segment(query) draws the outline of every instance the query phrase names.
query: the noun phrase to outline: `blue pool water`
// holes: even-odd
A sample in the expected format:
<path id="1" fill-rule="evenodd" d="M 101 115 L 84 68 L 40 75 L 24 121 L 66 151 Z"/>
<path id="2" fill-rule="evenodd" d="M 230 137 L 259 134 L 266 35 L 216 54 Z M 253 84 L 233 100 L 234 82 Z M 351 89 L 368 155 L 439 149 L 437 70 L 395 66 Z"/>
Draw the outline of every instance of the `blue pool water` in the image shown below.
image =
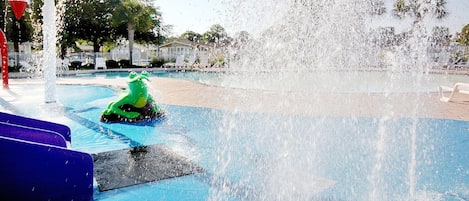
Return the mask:
<path id="1" fill-rule="evenodd" d="M 148 72 L 150 76 L 159 77 L 163 77 L 183 79 L 194 81 L 197 81 L 201 79 L 218 77 L 221 73 L 211 72 L 205 72 L 185 70 L 183 71 L 175 71 L 157 70 L 151 71 L 151 68 Z M 129 73 L 128 71 L 105 71 L 101 72 L 93 72 L 91 73 L 77 72 L 74 74 L 67 75 L 63 75 L 63 77 L 69 77 L 88 78 L 103 77 L 107 79 L 124 78 L 128 77 Z M 143 70 L 138 71 L 144 71 Z"/>
<path id="2" fill-rule="evenodd" d="M 415 196 L 421 200 L 468 200 L 469 193 L 469 122 L 438 119 L 418 119 L 416 129 L 415 175 L 409 174 L 411 144 L 409 140 L 415 120 L 404 118 L 386 120 L 360 117 L 352 118 L 299 116 L 295 115 L 246 113 L 224 111 L 205 108 L 162 105 L 168 113 L 167 118 L 145 124 L 108 124 L 99 122 L 100 113 L 110 101 L 115 99 L 118 92 L 106 87 L 90 86 L 60 85 L 57 89 L 57 99 L 63 110 L 63 121 L 72 129 L 72 149 L 91 153 L 97 153 L 144 145 L 164 144 L 177 153 L 204 167 L 205 173 L 186 176 L 101 192 L 95 187 L 94 199 L 98 201 L 114 200 L 282 200 L 286 198 L 294 200 L 310 199 L 327 200 L 369 200 L 371 192 L 378 192 L 381 200 L 405 200 L 410 187 L 409 177 L 415 177 Z M 30 106 L 21 106 L 16 110 L 26 112 Z M 39 86 L 33 86 L 18 91 L 27 92 Z M 378 171 L 374 168 L 378 165 L 382 168 Z M 384 145 L 378 144 L 380 140 L 385 141 Z"/>

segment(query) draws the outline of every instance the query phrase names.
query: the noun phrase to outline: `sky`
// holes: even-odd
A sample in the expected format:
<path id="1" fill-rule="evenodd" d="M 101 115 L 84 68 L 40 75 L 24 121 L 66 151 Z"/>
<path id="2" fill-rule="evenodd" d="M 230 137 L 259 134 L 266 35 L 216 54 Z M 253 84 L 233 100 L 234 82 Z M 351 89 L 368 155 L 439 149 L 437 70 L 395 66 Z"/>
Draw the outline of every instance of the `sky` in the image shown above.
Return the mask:
<path id="1" fill-rule="evenodd" d="M 236 16 L 226 17 L 227 13 L 233 12 L 226 12 L 230 6 L 239 4 L 242 9 L 249 10 L 248 4 L 249 0 L 165 0 L 156 0 L 156 5 L 159 6 L 162 13 L 162 17 L 165 24 L 173 25 L 173 31 L 172 35 L 177 36 L 189 30 L 202 34 L 208 30 L 214 24 L 220 24 L 231 35 L 238 31 L 237 29 L 250 31 L 248 25 L 251 22 L 241 22 L 234 24 Z M 450 14 L 443 20 L 437 21 L 437 25 L 445 26 L 450 28 L 450 35 L 460 31 L 464 25 L 469 24 L 469 0 L 446 0 L 446 7 Z M 385 26 L 395 26 L 399 27 L 402 22 L 390 16 L 386 16 L 377 22 Z M 275 9 L 282 9 L 282 7 L 274 5 L 265 5 L 265 10 L 272 11 L 272 16 L 266 16 L 266 12 L 259 18 L 266 19 L 274 19 L 275 15 Z M 259 11 L 241 11 L 248 14 L 240 17 L 256 18 L 252 16 L 257 16 Z M 393 0 L 386 0 L 386 5 L 392 5 Z M 258 4 L 253 7 L 264 7 Z M 255 21 L 259 19 L 244 19 Z M 279 0 L 272 2 L 283 2 Z M 436 20 L 432 20 L 432 24 Z M 388 7 L 388 14 L 390 13 Z M 256 2 L 255 0 L 251 2 Z"/>
<path id="2" fill-rule="evenodd" d="M 463 27 L 468 24 L 469 24 L 469 0 L 447 0 L 448 3 L 447 8 L 449 11 L 448 19 L 445 19 L 443 23 L 448 24 L 446 25 L 451 28 L 449 29 L 455 31 L 450 31 L 450 33 L 460 32 Z"/>
<path id="3" fill-rule="evenodd" d="M 222 18 L 221 9 L 223 9 L 223 6 L 219 0 L 156 0 L 156 5 L 160 7 L 160 11 L 162 12 L 162 18 L 164 23 L 168 25 L 173 25 L 173 35 L 179 35 L 189 30 L 202 34 L 209 30 L 210 27 L 215 24 L 219 24 L 223 26 L 225 20 Z"/>

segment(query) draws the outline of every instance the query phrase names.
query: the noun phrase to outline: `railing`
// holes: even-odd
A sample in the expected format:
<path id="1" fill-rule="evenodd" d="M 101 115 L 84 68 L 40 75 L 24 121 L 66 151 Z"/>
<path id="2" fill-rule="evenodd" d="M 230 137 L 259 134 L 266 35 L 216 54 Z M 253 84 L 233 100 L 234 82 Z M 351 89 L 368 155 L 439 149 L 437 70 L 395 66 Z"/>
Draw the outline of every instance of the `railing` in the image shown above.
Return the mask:
<path id="1" fill-rule="evenodd" d="M 117 61 L 124 60 L 128 60 L 129 58 L 128 54 L 108 53 L 103 53 L 99 52 L 93 53 L 81 52 L 83 53 L 73 53 L 69 54 L 65 57 L 63 62 L 60 58 L 57 58 L 57 67 L 62 67 L 69 64 L 72 62 L 77 61 L 81 62 L 81 65 L 92 64 L 96 64 L 96 58 L 103 58 L 106 60 L 113 60 Z M 36 53 L 9 52 L 9 66 L 14 66 L 21 65 L 24 69 L 35 68 L 41 68 L 42 64 L 42 54 Z M 134 52 L 133 57 L 133 64 L 136 65 L 145 66 L 149 65 L 153 58 L 156 57 L 144 52 Z"/>

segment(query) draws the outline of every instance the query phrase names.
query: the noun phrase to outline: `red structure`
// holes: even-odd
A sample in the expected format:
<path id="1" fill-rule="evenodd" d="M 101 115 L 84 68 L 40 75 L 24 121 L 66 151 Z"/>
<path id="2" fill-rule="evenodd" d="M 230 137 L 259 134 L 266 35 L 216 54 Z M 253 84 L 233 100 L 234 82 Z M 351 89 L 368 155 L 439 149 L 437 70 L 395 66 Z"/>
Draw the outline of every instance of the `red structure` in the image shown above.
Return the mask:
<path id="1" fill-rule="evenodd" d="M 8 88 L 8 50 L 6 37 L 3 31 L 1 29 L 0 32 L 0 48 L 2 67 L 2 72 L 3 86 L 4 88 Z M 9 2 L 11 6 L 15 16 L 17 20 L 20 20 L 27 6 L 27 1 L 25 0 L 9 0 Z"/>
<path id="2" fill-rule="evenodd" d="M 17 20 L 20 20 L 27 6 L 27 1 L 25 0 L 9 0 L 9 2 L 11 6 L 15 16 Z"/>
<path id="3" fill-rule="evenodd" d="M 0 32 L 0 49 L 2 68 L 2 72 L 3 86 L 4 88 L 8 88 L 8 50 L 6 37 L 3 31 L 1 29 Z"/>

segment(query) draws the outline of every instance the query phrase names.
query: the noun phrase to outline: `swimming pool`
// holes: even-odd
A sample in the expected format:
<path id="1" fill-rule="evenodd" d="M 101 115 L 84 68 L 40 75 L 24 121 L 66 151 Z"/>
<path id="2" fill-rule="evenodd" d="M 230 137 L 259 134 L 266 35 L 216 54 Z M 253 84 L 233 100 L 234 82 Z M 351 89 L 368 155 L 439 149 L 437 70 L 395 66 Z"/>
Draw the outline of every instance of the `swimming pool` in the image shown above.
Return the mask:
<path id="1" fill-rule="evenodd" d="M 416 72 L 367 71 L 324 71 L 288 72 L 283 71 L 273 72 L 239 72 L 235 71 L 219 72 L 189 71 L 150 71 L 151 76 L 172 78 L 189 80 L 213 86 L 246 89 L 255 89 L 273 91 L 288 91 L 299 92 L 322 93 L 381 93 L 386 92 L 391 93 L 436 92 L 439 85 L 452 86 L 458 82 L 467 82 L 468 75 L 460 74 L 428 73 L 421 75 L 420 81 L 416 82 Z M 102 72 L 79 74 L 72 75 L 71 77 L 80 77 L 84 78 L 101 77 L 109 79 L 120 78 L 124 78 L 128 76 L 128 72 Z"/>
<path id="2" fill-rule="evenodd" d="M 419 200 L 467 200 L 469 193 L 469 160 L 467 149 L 469 145 L 469 122 L 449 120 L 397 118 L 393 119 L 357 117 L 353 118 L 235 112 L 204 108 L 163 105 L 169 115 L 166 119 L 148 124 L 108 124 L 99 122 L 100 113 L 110 100 L 115 99 L 117 92 L 107 87 L 94 86 L 58 85 L 57 96 L 60 107 L 53 110 L 47 109 L 42 103 L 30 104 L 38 99 L 34 96 L 41 86 L 18 86 L 10 87 L 21 96 L 29 98 L 10 100 L 2 98 L 3 110 L 13 109 L 17 112 L 65 124 L 72 129 L 72 148 L 89 153 L 98 153 L 143 145 L 163 144 L 172 150 L 203 167 L 206 172 L 112 190 L 99 192 L 95 184 L 94 200 L 293 200 L 368 200 L 375 196 L 383 200 L 406 200 L 410 193 Z M 411 158 L 409 137 L 415 131 L 416 138 L 415 161 Z M 416 182 L 409 182 L 412 177 Z"/>

